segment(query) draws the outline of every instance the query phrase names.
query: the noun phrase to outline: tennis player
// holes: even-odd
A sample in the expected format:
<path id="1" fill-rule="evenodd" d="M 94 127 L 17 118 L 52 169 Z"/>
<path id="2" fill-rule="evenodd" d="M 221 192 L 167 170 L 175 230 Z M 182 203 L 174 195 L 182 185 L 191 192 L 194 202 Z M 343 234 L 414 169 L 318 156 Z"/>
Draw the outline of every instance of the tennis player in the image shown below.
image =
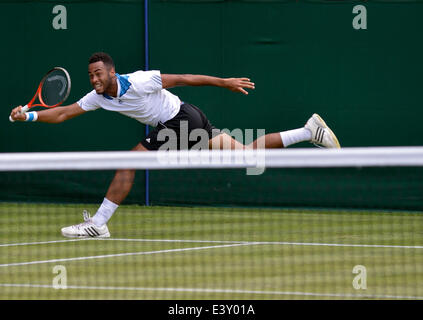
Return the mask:
<path id="1" fill-rule="evenodd" d="M 204 130 L 208 139 L 206 147 L 213 149 L 229 148 L 234 149 L 279 148 L 287 147 L 293 144 L 305 141 L 327 148 L 341 148 L 335 135 L 319 115 L 315 114 L 306 122 L 305 126 L 297 129 L 267 134 L 248 145 L 244 145 L 225 133 L 221 132 L 213 126 L 202 111 L 194 105 L 181 101 L 179 97 L 173 94 L 166 89 L 178 86 L 215 86 L 224 88 L 247 95 L 249 89 L 254 89 L 256 85 L 247 78 L 221 78 L 202 75 L 190 75 L 162 74 L 158 71 L 138 71 L 124 75 L 116 74 L 114 62 L 108 54 L 100 52 L 94 54 L 89 58 L 88 73 L 91 85 L 94 89 L 83 97 L 77 102 L 70 105 L 39 111 L 33 111 L 30 120 L 51 123 L 59 123 L 100 108 L 118 112 L 154 128 L 145 138 L 131 150 L 140 151 L 159 150 L 168 140 L 162 138 L 160 132 L 165 129 L 175 131 L 177 138 L 175 149 L 182 149 L 185 145 L 189 149 L 199 141 L 181 141 L 180 128 L 183 123 L 187 124 L 188 133 L 196 129 Z M 128 194 L 132 187 L 135 174 L 135 170 L 117 170 L 103 201 L 95 215 L 84 214 L 84 223 L 62 228 L 62 234 L 66 237 L 110 237 L 107 223 Z M 28 121 L 25 114 L 20 114 L 21 106 L 12 109 L 11 118 L 16 121 Z"/>

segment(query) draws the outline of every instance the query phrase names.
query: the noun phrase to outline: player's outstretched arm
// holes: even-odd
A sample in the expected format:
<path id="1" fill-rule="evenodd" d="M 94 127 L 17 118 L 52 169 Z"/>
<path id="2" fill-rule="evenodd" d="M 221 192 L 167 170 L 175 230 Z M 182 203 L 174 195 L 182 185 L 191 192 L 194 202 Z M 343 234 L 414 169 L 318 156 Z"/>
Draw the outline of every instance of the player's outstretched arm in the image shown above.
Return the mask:
<path id="1" fill-rule="evenodd" d="M 38 116 L 37 120 L 38 122 L 55 123 L 60 123 L 69 119 L 73 118 L 86 112 L 76 103 L 70 105 L 66 106 L 61 106 L 53 108 L 40 111 L 36 111 Z M 23 106 L 19 106 L 14 108 L 10 114 L 11 118 L 15 121 L 26 121 L 26 114 L 19 113 Z"/>
<path id="2" fill-rule="evenodd" d="M 255 84 L 251 82 L 249 78 L 221 78 L 203 75 L 197 75 L 185 74 L 181 75 L 171 74 L 162 74 L 162 86 L 164 89 L 179 86 L 216 86 L 226 88 L 234 92 L 240 92 L 247 95 L 248 93 L 246 89 L 255 89 Z"/>

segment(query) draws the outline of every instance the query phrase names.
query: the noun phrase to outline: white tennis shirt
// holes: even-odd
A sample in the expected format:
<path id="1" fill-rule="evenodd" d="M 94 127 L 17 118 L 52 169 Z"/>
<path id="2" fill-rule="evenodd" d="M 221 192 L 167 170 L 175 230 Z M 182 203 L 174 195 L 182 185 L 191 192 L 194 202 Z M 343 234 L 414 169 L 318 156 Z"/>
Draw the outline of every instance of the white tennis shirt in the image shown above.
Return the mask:
<path id="1" fill-rule="evenodd" d="M 160 71 L 155 70 L 151 71 L 139 71 L 124 75 L 120 75 L 116 73 L 118 89 L 118 93 L 117 97 L 111 97 L 106 94 L 97 94 L 94 89 L 77 102 L 80 107 L 86 111 L 92 111 L 101 108 L 111 111 L 115 111 L 127 116 L 135 119 L 144 124 L 156 127 L 159 121 L 163 123 L 173 118 L 179 112 L 181 102 L 179 97 L 162 88 Z"/>

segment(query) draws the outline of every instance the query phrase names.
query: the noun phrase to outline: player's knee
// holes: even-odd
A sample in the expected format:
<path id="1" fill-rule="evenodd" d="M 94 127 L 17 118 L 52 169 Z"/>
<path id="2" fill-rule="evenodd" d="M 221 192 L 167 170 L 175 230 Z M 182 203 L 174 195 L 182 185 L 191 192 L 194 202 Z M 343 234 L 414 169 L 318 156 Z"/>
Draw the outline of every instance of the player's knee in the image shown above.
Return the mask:
<path id="1" fill-rule="evenodd" d="M 128 183 L 132 184 L 135 174 L 135 170 L 133 169 L 120 169 L 116 171 L 115 179 L 116 179 L 122 182 L 120 183 Z"/>

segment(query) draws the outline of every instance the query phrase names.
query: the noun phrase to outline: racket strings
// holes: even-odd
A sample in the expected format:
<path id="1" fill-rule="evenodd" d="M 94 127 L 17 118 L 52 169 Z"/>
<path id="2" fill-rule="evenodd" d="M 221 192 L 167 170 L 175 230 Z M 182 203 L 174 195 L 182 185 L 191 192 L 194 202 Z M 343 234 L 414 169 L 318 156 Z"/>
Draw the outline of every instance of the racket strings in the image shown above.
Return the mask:
<path id="1" fill-rule="evenodd" d="M 70 89 L 70 79 L 67 73 L 61 69 L 53 69 L 45 78 L 42 85 L 40 94 L 40 98 L 45 105 L 49 106 L 53 106 L 58 104 L 64 101 L 67 97 L 69 93 Z"/>

